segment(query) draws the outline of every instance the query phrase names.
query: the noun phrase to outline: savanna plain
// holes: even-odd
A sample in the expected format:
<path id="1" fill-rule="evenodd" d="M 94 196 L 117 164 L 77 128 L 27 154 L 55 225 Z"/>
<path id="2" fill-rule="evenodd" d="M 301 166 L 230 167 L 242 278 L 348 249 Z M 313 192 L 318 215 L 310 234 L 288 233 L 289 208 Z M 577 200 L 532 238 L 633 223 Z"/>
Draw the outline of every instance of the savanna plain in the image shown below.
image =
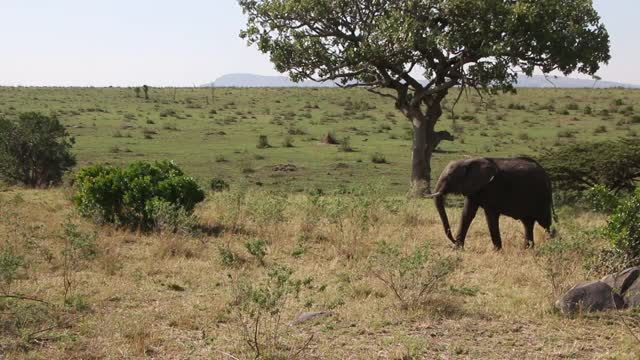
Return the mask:
<path id="1" fill-rule="evenodd" d="M 639 359 L 640 312 L 632 310 L 566 316 L 553 309 L 557 296 L 577 282 L 599 277 L 584 266 L 583 251 L 553 251 L 552 241 L 595 250 L 606 242 L 597 230 L 607 218 L 567 202 L 558 203 L 557 241 L 536 227 L 536 249 L 524 249 L 521 223 L 502 217 L 503 251 L 494 252 L 483 216 L 475 218 L 463 251 L 455 251 L 445 236 L 437 213 L 429 200 L 408 198 L 411 140 L 411 126 L 387 99 L 357 89 L 149 89 L 149 100 L 126 88 L 0 88 L 0 115 L 11 117 L 28 110 L 57 115 L 74 137 L 78 168 L 99 163 L 119 165 L 141 160 L 173 160 L 207 190 L 213 178 L 226 181 L 230 189 L 208 192 L 187 230 L 146 232 L 93 224 L 74 211 L 72 174 L 61 187 L 36 190 L 0 185 L 0 244 L 20 256 L 14 277 L 2 279 L 0 300 L 0 359 L 118 359 L 141 358 L 176 359 L 505 359 Z M 517 93 L 480 97 L 475 93 L 450 94 L 436 130 L 448 130 L 456 140 L 442 142 L 434 156 L 432 177 L 436 178 L 448 161 L 474 156 L 538 156 L 543 150 L 574 142 L 637 137 L 640 130 L 640 91 L 624 89 L 519 89 Z M 451 199 L 448 209 L 452 222 L 459 220 L 459 199 Z"/>

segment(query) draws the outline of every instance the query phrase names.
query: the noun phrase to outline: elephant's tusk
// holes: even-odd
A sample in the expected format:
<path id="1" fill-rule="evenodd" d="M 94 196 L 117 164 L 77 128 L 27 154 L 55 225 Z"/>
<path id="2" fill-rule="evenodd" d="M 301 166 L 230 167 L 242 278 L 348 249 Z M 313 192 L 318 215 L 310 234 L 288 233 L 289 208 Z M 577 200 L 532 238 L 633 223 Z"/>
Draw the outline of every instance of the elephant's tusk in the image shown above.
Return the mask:
<path id="1" fill-rule="evenodd" d="M 430 194 L 425 196 L 427 198 L 433 198 L 441 195 L 441 192 L 437 192 L 437 193 Z"/>

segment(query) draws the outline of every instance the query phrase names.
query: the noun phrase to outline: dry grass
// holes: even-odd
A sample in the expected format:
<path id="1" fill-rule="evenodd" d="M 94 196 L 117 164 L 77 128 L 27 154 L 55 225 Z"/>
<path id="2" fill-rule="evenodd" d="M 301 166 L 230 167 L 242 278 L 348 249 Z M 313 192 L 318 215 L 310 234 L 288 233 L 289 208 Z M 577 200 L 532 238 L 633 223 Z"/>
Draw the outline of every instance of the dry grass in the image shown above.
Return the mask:
<path id="1" fill-rule="evenodd" d="M 565 318 L 552 310 L 553 289 L 533 251 L 523 249 L 523 230 L 519 223 L 506 219 L 501 222 L 504 250 L 494 253 L 482 215 L 472 224 L 465 252 L 456 252 L 448 245 L 431 202 L 376 198 L 368 209 L 347 209 L 343 218 L 332 217 L 330 206 L 312 206 L 306 196 L 276 197 L 287 206 L 256 205 L 256 201 L 272 195 L 249 191 L 234 203 L 226 193 L 212 195 L 197 211 L 204 228 L 222 227 L 227 230 L 216 236 L 184 237 L 139 234 L 94 226 L 78 218 L 61 190 L 37 191 L 11 190 L 0 193 L 0 244 L 4 249 L 13 243 L 28 264 L 11 284 L 10 292 L 48 301 L 47 311 L 35 311 L 31 301 L 0 299 L 0 359 L 98 359 L 107 358 L 216 359 L 253 358 L 242 336 L 239 308 L 234 299 L 234 290 L 242 280 L 260 285 L 273 265 L 285 265 L 294 270 L 293 278 L 304 281 L 298 296 L 290 296 L 281 309 L 283 346 L 274 353 L 289 354 L 313 334 L 313 340 L 298 358 L 339 359 L 506 358 L 557 358 L 636 359 L 640 347 L 618 314 L 610 313 Z M 367 262 L 379 239 L 410 250 L 428 240 L 437 253 L 460 256 L 462 262 L 441 290 L 433 293 L 423 305 L 402 310 L 388 289 L 367 270 Z M 64 246 L 63 224 L 70 221 L 79 224 L 81 231 L 96 232 L 97 258 L 83 260 L 75 269 L 72 293 L 80 302 L 64 305 L 62 250 Z M 569 224 L 588 229 L 603 220 L 591 214 L 584 214 L 562 220 L 560 231 L 570 232 Z M 264 265 L 248 253 L 244 245 L 247 239 L 264 239 L 268 245 Z M 294 326 L 286 324 L 304 311 L 330 310 L 332 315 Z M 225 266 L 219 253 L 222 246 L 237 256 L 233 264 Z M 577 266 L 569 281 L 583 280 L 587 275 Z M 537 244 L 545 241 L 544 232 L 536 230 Z M 450 209 L 450 218 L 457 223 L 458 210 Z M 624 316 L 637 319 L 637 313 L 625 312 Z"/>

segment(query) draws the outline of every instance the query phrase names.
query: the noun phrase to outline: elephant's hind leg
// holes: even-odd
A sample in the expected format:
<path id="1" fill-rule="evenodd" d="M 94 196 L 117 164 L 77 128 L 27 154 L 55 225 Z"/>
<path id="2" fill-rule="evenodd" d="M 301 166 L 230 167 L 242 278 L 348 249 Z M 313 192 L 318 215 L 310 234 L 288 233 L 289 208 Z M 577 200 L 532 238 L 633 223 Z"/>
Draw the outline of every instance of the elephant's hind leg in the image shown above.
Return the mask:
<path id="1" fill-rule="evenodd" d="M 540 226 L 542 226 L 549 235 L 551 238 L 555 238 L 557 234 L 557 233 L 556 229 L 552 227 L 552 219 L 550 210 L 549 212 L 542 217 L 542 218 L 537 221 Z"/>
<path id="2" fill-rule="evenodd" d="M 524 226 L 525 230 L 525 247 L 528 248 L 533 248 L 534 246 L 534 230 L 535 220 L 529 219 L 523 219 L 522 222 Z"/>

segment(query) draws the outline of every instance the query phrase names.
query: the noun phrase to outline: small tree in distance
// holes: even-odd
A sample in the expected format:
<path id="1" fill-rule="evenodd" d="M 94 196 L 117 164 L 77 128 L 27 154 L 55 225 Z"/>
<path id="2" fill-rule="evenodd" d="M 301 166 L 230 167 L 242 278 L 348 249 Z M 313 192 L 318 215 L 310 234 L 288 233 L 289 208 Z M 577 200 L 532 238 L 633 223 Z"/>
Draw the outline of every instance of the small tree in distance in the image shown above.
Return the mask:
<path id="1" fill-rule="evenodd" d="M 136 97 L 139 98 L 140 96 L 141 91 L 140 87 L 135 87 L 134 90 Z"/>
<path id="2" fill-rule="evenodd" d="M 482 93 L 495 93 L 499 91 L 512 91 L 518 71 L 531 76 L 536 68 L 546 74 L 556 70 L 568 75 L 575 71 L 593 76 L 610 58 L 608 34 L 590 0 L 409 0 L 405 1 L 389 0 L 355 1 L 349 0 L 238 0 L 248 18 L 246 27 L 239 35 L 268 55 L 278 71 L 288 72 L 292 80 L 334 81 L 345 87 L 364 87 L 377 94 L 394 99 L 397 107 L 413 124 L 413 140 L 411 182 L 416 195 L 429 190 L 435 126 L 442 113 L 442 102 L 452 87 L 471 87 Z M 419 81 L 415 74 L 421 71 L 426 81 Z"/>
<path id="3" fill-rule="evenodd" d="M 148 92 L 149 90 L 149 86 L 147 85 L 143 85 L 142 88 L 146 100 L 149 100 Z"/>

